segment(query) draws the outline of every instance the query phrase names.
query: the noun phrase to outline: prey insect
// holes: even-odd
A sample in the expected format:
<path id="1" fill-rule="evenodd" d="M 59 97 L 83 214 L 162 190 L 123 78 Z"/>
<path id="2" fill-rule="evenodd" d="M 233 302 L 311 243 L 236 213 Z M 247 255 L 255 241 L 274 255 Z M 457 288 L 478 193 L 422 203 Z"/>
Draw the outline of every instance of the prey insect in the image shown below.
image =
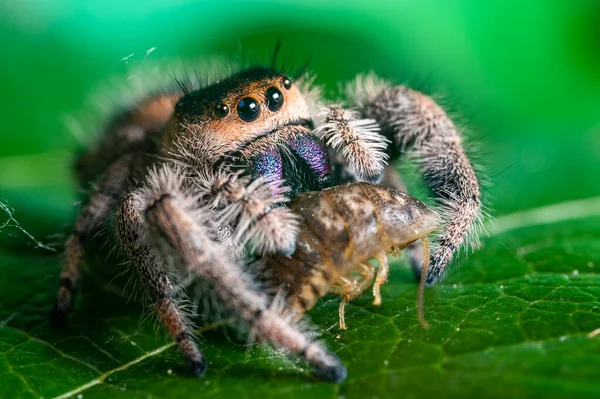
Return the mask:
<path id="1" fill-rule="evenodd" d="M 301 193 L 292 202 L 289 207 L 302 218 L 297 240 L 296 250 L 292 256 L 272 255 L 266 258 L 263 268 L 269 272 L 276 284 L 285 290 L 289 304 L 295 315 L 300 316 L 313 307 L 318 299 L 330 291 L 343 297 L 339 309 L 340 329 L 346 329 L 344 309 L 346 302 L 354 300 L 373 285 L 374 305 L 382 305 L 380 288 L 387 280 L 389 272 L 387 253 L 398 254 L 416 240 L 423 240 L 428 262 L 428 247 L 425 237 L 438 227 L 439 217 L 435 212 L 416 199 L 395 189 L 364 183 L 352 183 L 314 192 Z M 378 259 L 379 267 L 376 275 L 371 259 Z"/>
<path id="2" fill-rule="evenodd" d="M 326 221 L 312 214 L 326 209 L 307 192 L 362 181 L 399 189 L 403 186 L 394 164 L 405 154 L 415 157 L 441 210 L 440 229 L 423 283 L 432 284 L 438 281 L 453 256 L 481 218 L 479 185 L 456 128 L 440 107 L 427 96 L 369 75 L 360 77 L 346 86 L 345 101 L 355 108 L 349 109 L 323 101 L 312 79 L 304 75 L 295 80 L 273 68 L 254 67 L 206 84 L 184 79 L 149 94 L 107 120 L 96 143 L 81 153 L 74 166 L 82 189 L 92 182 L 95 186 L 79 214 L 67 243 L 57 299 L 51 314 L 51 324 L 63 325 L 73 306 L 88 243 L 96 230 L 112 221 L 119 250 L 131 264 L 149 306 L 174 339 L 196 375 L 204 375 L 207 361 L 194 340 L 192 315 L 185 311 L 185 282 L 194 279 L 203 282 L 207 296 L 214 297 L 258 342 L 269 343 L 307 361 L 318 378 L 341 383 L 348 374 L 341 360 L 274 305 L 270 287 L 261 286 L 249 266 L 256 257 L 282 263 L 269 266 L 275 272 L 303 252 L 309 265 L 318 266 L 318 252 L 306 250 L 305 226 Z M 367 235 L 351 232 L 352 245 L 340 238 L 334 243 L 349 250 L 329 252 L 340 257 L 326 264 L 336 272 L 322 281 L 312 297 L 301 287 L 290 289 L 298 314 L 309 308 L 314 298 L 331 289 L 350 300 L 364 290 L 374 270 L 364 263 L 373 255 L 382 261 L 375 284 L 375 301 L 380 301 L 379 289 L 387 272 L 384 252 L 395 246 L 400 248 L 425 236 L 435 224 L 422 225 L 415 234 L 405 228 L 425 219 L 417 217 L 411 222 L 402 221 L 408 210 L 429 213 L 412 199 L 380 187 L 356 185 L 324 192 L 341 196 L 339 204 L 363 201 L 374 206 L 372 210 L 348 210 L 344 215 L 349 225 L 367 223 L 368 218 L 386 211 L 386 216 L 370 226 L 382 228 Z M 406 198 L 406 206 L 384 204 L 384 195 Z M 301 266 L 294 271 L 304 282 L 312 279 Z M 356 281 L 347 277 L 354 269 L 367 277 Z M 296 213 L 286 205 L 298 196 Z M 324 227 L 333 233 L 337 226 Z"/>

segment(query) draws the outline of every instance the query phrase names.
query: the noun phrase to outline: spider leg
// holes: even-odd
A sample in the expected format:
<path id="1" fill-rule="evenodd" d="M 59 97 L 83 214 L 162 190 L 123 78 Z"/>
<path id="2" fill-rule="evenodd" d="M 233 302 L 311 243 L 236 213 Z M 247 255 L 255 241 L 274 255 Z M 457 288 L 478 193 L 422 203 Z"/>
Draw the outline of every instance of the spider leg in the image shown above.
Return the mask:
<path id="1" fill-rule="evenodd" d="M 380 127 L 374 119 L 362 119 L 357 111 L 343 109 L 338 106 L 331 106 L 323 111 L 324 123 L 315 130 L 314 134 L 322 138 L 327 146 L 331 147 L 334 151 L 341 150 L 342 160 L 338 154 L 334 154 L 332 161 L 334 168 L 334 180 L 338 182 L 347 181 L 365 181 L 373 183 L 377 183 L 381 180 L 383 172 L 387 163 L 388 155 L 385 151 L 388 145 L 388 140 L 379 133 Z M 349 170 L 344 170 L 345 163 L 349 166 Z M 350 176 L 343 176 L 346 172 Z"/>
<path id="2" fill-rule="evenodd" d="M 157 254 L 143 239 L 144 231 L 146 227 L 142 215 L 138 210 L 142 207 L 135 202 L 134 196 L 130 195 L 123 200 L 116 214 L 116 221 L 117 233 L 120 243 L 125 250 L 129 258 L 133 260 L 135 269 L 141 284 L 152 303 L 154 311 L 162 322 L 167 328 L 172 338 L 177 342 L 180 349 L 187 359 L 195 376 L 202 376 L 206 369 L 206 360 L 195 344 L 191 328 L 191 324 L 179 303 L 183 294 L 176 284 L 172 281 L 164 267 L 165 263 Z"/>
<path id="3" fill-rule="evenodd" d="M 249 177 L 234 173 L 222 171 L 209 186 L 210 194 L 214 199 L 213 206 L 221 205 L 225 207 L 222 213 L 222 218 L 237 223 L 234 241 L 243 244 L 250 242 L 253 250 L 262 255 L 266 254 L 279 253 L 289 256 L 295 251 L 296 239 L 298 231 L 299 218 L 287 206 L 281 206 L 290 200 L 284 195 L 290 190 L 279 180 L 269 180 L 261 177 L 251 182 Z"/>
<path id="4" fill-rule="evenodd" d="M 147 204 L 144 211 L 149 228 L 149 233 L 166 254 L 176 260 L 176 264 L 186 272 L 191 273 L 211 285 L 223 304 L 229 306 L 260 342 L 269 342 L 276 346 L 284 348 L 296 355 L 301 356 L 314 367 L 317 374 L 320 378 L 331 381 L 340 382 L 346 378 L 346 370 L 339 358 L 320 345 L 314 342 L 279 312 L 270 307 L 268 296 L 259 290 L 250 275 L 245 272 L 242 266 L 234 261 L 222 245 L 212 239 L 215 235 L 211 227 L 204 222 L 211 219 L 195 206 L 196 202 L 189 199 L 181 190 L 173 189 L 173 185 L 165 184 L 157 181 L 147 189 L 140 192 L 140 203 Z"/>
<path id="5" fill-rule="evenodd" d="M 470 244 L 477 240 L 474 230 L 481 222 L 482 215 L 479 182 L 472 166 L 463 148 L 460 134 L 452 121 L 441 108 L 430 97 L 402 86 L 394 87 L 372 76 L 357 79 L 354 85 L 348 87 L 348 94 L 354 92 L 356 102 L 365 117 L 374 119 L 380 124 L 383 134 L 394 142 L 391 154 L 401 154 L 409 146 L 413 147 L 415 157 L 421 169 L 427 184 L 442 207 L 442 229 L 435 242 L 435 246 L 426 280 L 427 285 L 431 286 L 440 280 L 446 267 L 451 260 L 454 253 L 465 240 Z"/>
<path id="6" fill-rule="evenodd" d="M 80 275 L 80 267 L 85 257 L 85 245 L 91 234 L 104 220 L 114 205 L 118 196 L 127 182 L 132 155 L 127 155 L 122 157 L 110 166 L 98 183 L 95 191 L 91 196 L 87 205 L 83 207 L 74 226 L 73 231 L 66 244 L 65 253 L 65 258 L 61 275 L 60 285 L 55 304 L 50 317 L 50 323 L 54 325 L 64 325 L 66 321 L 66 314 L 72 310 L 74 297 L 77 289 L 77 285 Z"/>

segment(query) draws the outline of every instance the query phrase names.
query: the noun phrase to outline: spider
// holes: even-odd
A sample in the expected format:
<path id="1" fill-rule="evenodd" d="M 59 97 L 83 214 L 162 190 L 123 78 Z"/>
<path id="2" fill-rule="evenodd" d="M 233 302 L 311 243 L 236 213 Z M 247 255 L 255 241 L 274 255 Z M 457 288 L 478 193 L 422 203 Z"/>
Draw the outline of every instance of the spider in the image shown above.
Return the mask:
<path id="1" fill-rule="evenodd" d="M 461 145 L 461 138 L 452 121 L 430 97 L 405 87 L 396 86 L 371 74 L 358 77 L 344 88 L 345 100 L 353 109 L 323 101 L 313 79 L 305 75 L 294 81 L 281 71 L 271 67 L 251 67 L 201 87 L 182 82 L 148 96 L 109 120 L 97 142 L 78 157 L 74 167 L 81 187 L 95 181 L 95 187 L 78 216 L 66 246 L 58 294 L 51 316 L 51 324 L 62 325 L 73 305 L 86 245 L 95 230 L 114 215 L 117 245 L 131 262 L 151 307 L 187 359 L 194 375 L 203 375 L 208 363 L 194 341 L 190 316 L 184 309 L 183 281 L 191 277 L 205 282 L 215 296 L 259 342 L 266 342 L 305 359 L 321 379 L 340 382 L 346 378 L 346 369 L 338 357 L 313 339 L 280 310 L 247 266 L 254 257 L 294 254 L 300 219 L 285 203 L 302 192 L 320 190 L 344 183 L 362 181 L 405 189 L 394 164 L 405 153 L 417 159 L 425 179 L 442 210 L 441 231 L 435 240 L 425 284 L 435 284 L 459 247 L 469 236 L 481 215 L 480 192 L 477 177 Z M 417 243 L 410 247 L 415 266 L 423 261 Z"/>

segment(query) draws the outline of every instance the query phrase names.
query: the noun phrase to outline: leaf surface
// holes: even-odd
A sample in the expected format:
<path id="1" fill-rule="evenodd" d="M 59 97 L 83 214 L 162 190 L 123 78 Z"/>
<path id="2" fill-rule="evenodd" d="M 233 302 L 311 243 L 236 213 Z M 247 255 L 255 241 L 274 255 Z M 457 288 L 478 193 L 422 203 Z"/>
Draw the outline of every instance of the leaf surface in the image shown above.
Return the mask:
<path id="1" fill-rule="evenodd" d="M 199 379 L 189 377 L 185 363 L 173 343 L 155 331 L 152 321 L 141 322 L 143 307 L 119 295 L 118 286 L 100 281 L 91 273 L 70 324 L 65 330 L 53 330 L 45 322 L 54 293 L 59 264 L 55 256 L 5 252 L 1 254 L 2 274 L 0 308 L 0 397 L 5 398 L 115 398 L 238 397 L 346 398 L 379 397 L 542 397 L 546 398 L 600 396 L 597 372 L 600 365 L 600 264 L 595 263 L 600 257 L 600 198 L 586 200 L 584 208 L 580 202 L 562 203 L 548 209 L 521 212 L 499 218 L 480 250 L 463 260 L 444 283 L 426 291 L 425 314 L 431 328 L 425 331 L 417 322 L 415 312 L 416 284 L 404 263 L 393 262 L 391 279 L 383 289 L 384 304 L 377 309 L 367 294 L 347 307 L 348 331 L 337 331 L 337 298 L 326 296 L 309 315 L 329 346 L 339 354 L 348 367 L 349 378 L 340 386 L 313 380 L 301 362 L 289 360 L 269 349 L 252 346 L 217 325 L 202 326 L 201 345 L 210 362 L 206 377 Z M 15 275 L 19 277 L 19 286 L 13 283 Z"/>

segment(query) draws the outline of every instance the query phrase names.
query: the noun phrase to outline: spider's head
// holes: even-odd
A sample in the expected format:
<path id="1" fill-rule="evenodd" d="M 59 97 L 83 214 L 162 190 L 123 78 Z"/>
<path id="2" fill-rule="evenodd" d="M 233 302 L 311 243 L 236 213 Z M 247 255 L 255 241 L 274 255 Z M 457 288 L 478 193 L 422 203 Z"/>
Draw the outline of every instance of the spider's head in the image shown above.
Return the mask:
<path id="1" fill-rule="evenodd" d="M 179 156 L 184 156 L 186 163 L 215 165 L 225 161 L 233 165 L 246 167 L 254 178 L 268 175 L 285 180 L 294 192 L 321 188 L 328 177 L 329 165 L 323 145 L 312 135 L 313 124 L 310 118 L 309 109 L 300 89 L 287 76 L 268 68 L 251 68 L 205 88 L 185 94 L 177 102 L 165 136 L 168 151 Z"/>
<path id="2" fill-rule="evenodd" d="M 225 152 L 233 151 L 286 125 L 296 125 L 311 126 L 308 107 L 300 91 L 287 76 L 267 68 L 252 68 L 202 89 L 186 94 L 177 102 L 169 131 L 169 141 L 183 136 L 190 142 L 199 145 L 205 144 L 214 149 Z"/>

